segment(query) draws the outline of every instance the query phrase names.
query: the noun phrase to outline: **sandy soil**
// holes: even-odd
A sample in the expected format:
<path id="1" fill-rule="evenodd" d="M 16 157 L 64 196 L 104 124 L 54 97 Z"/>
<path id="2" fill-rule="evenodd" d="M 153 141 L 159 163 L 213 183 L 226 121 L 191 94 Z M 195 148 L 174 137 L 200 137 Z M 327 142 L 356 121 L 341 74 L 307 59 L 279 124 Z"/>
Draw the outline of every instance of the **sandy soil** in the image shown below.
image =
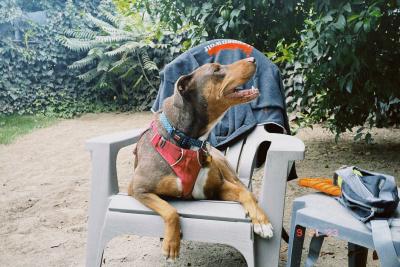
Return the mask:
<path id="1" fill-rule="evenodd" d="M 90 179 L 90 156 L 84 147 L 84 140 L 94 136 L 139 127 L 147 126 L 152 117 L 150 113 L 138 113 L 134 114 L 106 114 L 86 115 L 78 119 L 62 121 L 51 127 L 39 130 L 20 138 L 12 144 L 0 146 L 0 266 L 84 266 L 86 235 L 87 213 Z M 355 164 L 362 167 L 388 173 L 400 177 L 400 129 L 374 129 L 375 145 L 367 146 L 360 144 L 353 144 L 351 135 L 345 135 L 337 145 L 334 141 L 333 136 L 320 128 L 310 129 L 303 130 L 297 135 L 305 142 L 307 149 L 306 160 L 297 163 L 299 176 L 330 176 L 335 169 L 345 164 Z M 238 251 L 226 246 L 192 242 L 183 242 L 180 259 L 174 264 L 167 264 L 162 257 L 160 251 L 160 243 L 159 239 L 133 236 L 121 236 L 111 241 L 104 254 L 106 266 L 246 266 Z M 318 266 L 341 266 L 346 265 L 347 254 L 344 243 L 328 237 L 322 249 L 322 255 Z M 118 162 L 119 183 L 124 191 L 129 178 L 132 174 L 131 148 L 127 147 L 119 153 Z M 285 223 L 287 226 L 291 201 L 295 197 L 311 191 L 298 187 L 295 182 L 290 182 L 288 188 L 285 215 Z M 285 264 L 287 247 L 282 246 L 281 265 Z M 369 256 L 367 266 L 379 266 Z M 256 180 L 260 180 L 262 169 L 255 173 Z"/>

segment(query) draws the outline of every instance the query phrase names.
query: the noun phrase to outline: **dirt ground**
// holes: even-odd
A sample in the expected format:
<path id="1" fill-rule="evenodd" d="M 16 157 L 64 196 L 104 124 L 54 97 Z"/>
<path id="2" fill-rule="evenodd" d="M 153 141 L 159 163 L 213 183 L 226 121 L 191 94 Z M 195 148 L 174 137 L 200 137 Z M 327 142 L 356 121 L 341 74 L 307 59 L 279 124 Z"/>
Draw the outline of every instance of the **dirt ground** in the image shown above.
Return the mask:
<path id="1" fill-rule="evenodd" d="M 37 130 L 20 138 L 10 145 L 0 145 L 0 266 L 83 266 L 85 258 L 86 230 L 90 179 L 90 156 L 84 147 L 84 140 L 94 136 L 139 127 L 146 127 L 153 116 L 149 113 L 137 113 L 133 114 L 90 114 L 74 120 L 64 120 L 51 127 Z M 376 145 L 353 144 L 351 135 L 346 133 L 337 145 L 332 135 L 317 126 L 313 130 L 309 129 L 302 130 L 298 135 L 306 144 L 306 160 L 296 163 L 299 177 L 312 176 L 331 176 L 334 170 L 345 164 L 353 164 L 369 169 L 383 172 L 400 177 L 400 129 L 373 129 Z M 179 261 L 173 264 L 166 263 L 161 254 L 159 239 L 126 235 L 112 240 L 105 251 L 105 266 L 246 266 L 240 254 L 232 248 L 222 245 L 191 242 L 183 242 Z M 347 262 L 346 243 L 338 241 L 330 236 L 324 244 L 318 266 L 345 266 Z M 118 154 L 118 165 L 119 183 L 122 191 L 126 189 L 127 182 L 132 173 L 131 147 L 127 147 Z M 293 198 L 311 191 L 298 187 L 295 182 L 290 182 L 288 186 L 285 214 L 285 224 L 288 225 L 290 209 Z M 285 265 L 287 247 L 283 244 L 281 254 L 281 266 Z M 369 255 L 368 266 L 380 266 Z M 259 180 L 262 174 L 261 168 L 255 175 L 255 179 Z"/>

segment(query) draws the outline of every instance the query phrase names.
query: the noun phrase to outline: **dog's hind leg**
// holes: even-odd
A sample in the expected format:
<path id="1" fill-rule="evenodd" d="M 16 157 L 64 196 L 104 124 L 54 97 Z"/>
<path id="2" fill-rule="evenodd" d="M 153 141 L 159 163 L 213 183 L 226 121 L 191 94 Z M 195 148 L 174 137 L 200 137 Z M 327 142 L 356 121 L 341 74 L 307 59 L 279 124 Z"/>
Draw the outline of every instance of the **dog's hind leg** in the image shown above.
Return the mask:
<path id="1" fill-rule="evenodd" d="M 134 193 L 134 197 L 139 201 L 148 207 L 156 212 L 164 219 L 165 225 L 164 239 L 162 245 L 162 252 L 167 259 L 174 260 L 179 256 L 180 242 L 180 229 L 179 216 L 175 208 L 155 194 L 151 193 Z"/>
<path id="2" fill-rule="evenodd" d="M 273 230 L 272 226 L 263 210 L 258 206 L 257 201 L 253 194 L 245 188 L 243 186 L 235 184 L 225 180 L 222 186 L 219 194 L 221 200 L 232 201 L 236 201 L 242 204 L 247 213 L 252 221 L 254 228 L 254 232 L 264 238 L 271 238 L 273 235 L 272 229 Z"/>
<path id="3" fill-rule="evenodd" d="M 246 188 L 245 186 L 239 178 L 231 165 L 222 153 L 217 149 L 212 147 L 210 152 L 211 152 L 213 163 L 219 170 L 224 179 L 234 184 L 241 185 Z"/>

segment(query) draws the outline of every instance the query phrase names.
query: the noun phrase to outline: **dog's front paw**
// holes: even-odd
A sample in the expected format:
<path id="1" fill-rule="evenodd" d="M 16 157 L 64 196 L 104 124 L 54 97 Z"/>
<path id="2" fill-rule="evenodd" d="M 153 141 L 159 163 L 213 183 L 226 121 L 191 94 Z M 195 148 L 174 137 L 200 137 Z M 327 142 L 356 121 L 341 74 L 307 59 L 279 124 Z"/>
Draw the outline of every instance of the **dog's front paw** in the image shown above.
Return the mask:
<path id="1" fill-rule="evenodd" d="M 253 225 L 253 228 L 254 232 L 263 238 L 271 238 L 273 235 L 273 228 L 271 224 L 272 223 L 262 224 L 257 223 Z"/>
<path id="2" fill-rule="evenodd" d="M 166 258 L 168 262 L 172 262 L 176 260 L 179 256 L 180 244 L 180 239 L 174 240 L 170 240 L 164 239 L 162 245 L 162 252 L 163 254 Z"/>

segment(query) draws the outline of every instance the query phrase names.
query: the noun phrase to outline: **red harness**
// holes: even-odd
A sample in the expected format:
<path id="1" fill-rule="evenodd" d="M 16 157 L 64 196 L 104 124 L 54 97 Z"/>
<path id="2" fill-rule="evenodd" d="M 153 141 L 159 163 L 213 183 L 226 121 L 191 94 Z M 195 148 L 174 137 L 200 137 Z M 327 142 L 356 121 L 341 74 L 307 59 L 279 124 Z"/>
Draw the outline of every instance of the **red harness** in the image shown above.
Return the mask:
<path id="1" fill-rule="evenodd" d="M 199 172 L 207 158 L 208 154 L 207 151 L 201 148 L 197 151 L 189 149 L 184 149 L 172 143 L 161 136 L 158 132 L 155 122 L 153 121 L 151 125 L 154 135 L 151 141 L 152 145 L 163 158 L 171 167 L 175 173 L 180 179 L 182 184 L 182 196 L 185 198 L 190 198 L 195 183 Z"/>

